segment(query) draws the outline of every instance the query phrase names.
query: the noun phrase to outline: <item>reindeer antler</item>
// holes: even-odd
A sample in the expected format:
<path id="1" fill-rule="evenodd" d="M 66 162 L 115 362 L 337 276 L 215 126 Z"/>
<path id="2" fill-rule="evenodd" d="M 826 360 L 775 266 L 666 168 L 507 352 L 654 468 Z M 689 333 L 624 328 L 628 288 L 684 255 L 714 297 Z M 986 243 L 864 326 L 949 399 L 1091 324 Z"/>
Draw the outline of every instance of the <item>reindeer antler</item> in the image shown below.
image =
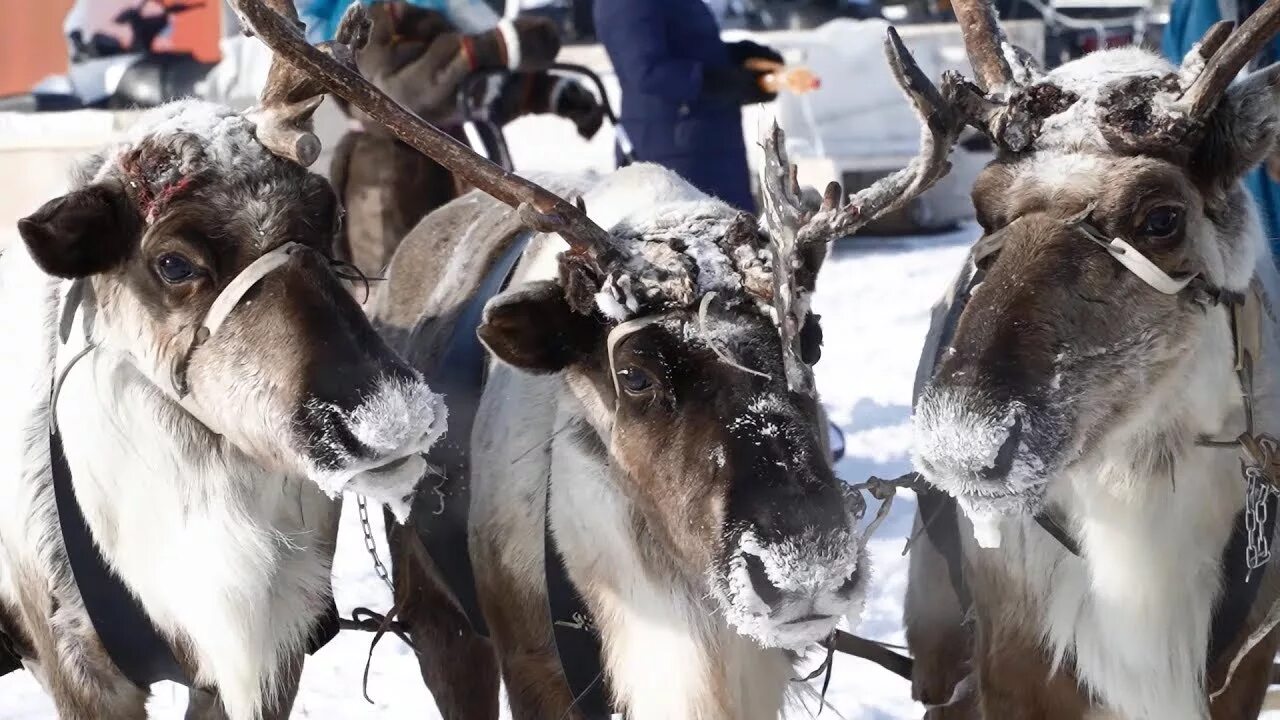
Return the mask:
<path id="1" fill-rule="evenodd" d="M 796 340 L 804 319 L 794 306 L 798 290 L 794 269 L 806 245 L 824 243 L 852 234 L 873 219 L 901 207 L 933 185 L 950 170 L 949 156 L 963 124 L 952 108 L 956 77 L 946 77 L 942 94 L 923 73 L 893 27 L 888 28 L 884 49 L 894 76 L 922 122 L 920 153 L 905 167 L 851 196 L 847 204 L 840 206 L 842 191 L 838 182 L 828 184 L 820 207 L 815 211 L 804 204 L 796 179 L 796 169 L 787 159 L 784 134 L 776 122 L 764 141 L 765 164 L 762 175 L 763 221 L 770 234 L 773 256 L 773 305 L 783 345 L 789 385 L 793 390 L 808 391 L 808 374 L 803 372 Z"/>
<path id="2" fill-rule="evenodd" d="M 765 141 L 763 188 L 766 201 L 765 221 L 773 232 L 795 236 L 800 245 L 829 241 L 850 235 L 876 218 L 901 207 L 928 189 L 950 170 L 949 156 L 964 124 L 954 109 L 958 76 L 946 75 L 941 93 L 925 76 L 895 30 L 890 26 L 883 47 L 896 81 L 910 101 L 922 124 L 920 153 L 905 167 L 851 196 L 847 204 L 841 205 L 841 189 L 838 183 L 829 183 L 817 212 L 803 207 L 795 184 L 794 169 L 786 158 L 782 132 L 776 125 Z"/>
<path id="3" fill-rule="evenodd" d="M 350 50 L 336 50 L 342 43 L 333 43 L 327 49 L 315 47 L 306 42 L 294 18 L 290 0 L 272 0 L 280 11 L 272 10 L 264 0 L 228 0 L 248 32 L 257 35 L 285 62 L 330 92 L 344 99 L 384 126 L 398 138 L 439 163 L 484 192 L 517 209 L 523 222 L 537 231 L 559 233 L 577 254 L 588 256 L 598 268 L 606 268 L 628 256 L 617 240 L 596 224 L 578 207 L 535 183 L 502 169 L 399 105 L 357 72 L 351 64 L 337 58 L 349 56 Z M 343 18 L 344 26 L 349 21 L 365 24 L 364 10 L 359 4 L 354 4 Z"/>
<path id="4" fill-rule="evenodd" d="M 245 117 L 254 123 L 258 140 L 274 153 L 307 167 L 314 163 L 321 151 L 321 145 L 313 130 L 312 119 L 315 111 L 324 100 L 326 89 L 324 85 L 277 54 L 272 61 L 259 104 L 245 113 Z M 318 49 L 343 66 L 354 68 L 354 53 L 366 43 L 368 29 L 362 9 L 354 3 L 342 17 L 334 41 L 321 44 Z M 282 16 L 297 25 L 298 19 L 290 0 L 274 3 Z"/>
<path id="5" fill-rule="evenodd" d="M 1219 23 L 1210 28 L 1200 43 L 1200 53 L 1208 59 L 1204 69 L 1183 94 L 1180 104 L 1191 118 L 1201 119 L 1216 106 L 1235 77 L 1280 30 L 1280 0 L 1268 0 L 1233 33 L 1224 32 L 1231 26 Z"/>
<path id="6" fill-rule="evenodd" d="M 1007 40 L 998 22 L 992 3 L 987 0 L 953 0 L 952 7 L 960 27 L 968 58 L 978 81 L 988 93 L 997 92 L 1014 83 L 1014 74 L 1009 64 L 1004 50 Z"/>

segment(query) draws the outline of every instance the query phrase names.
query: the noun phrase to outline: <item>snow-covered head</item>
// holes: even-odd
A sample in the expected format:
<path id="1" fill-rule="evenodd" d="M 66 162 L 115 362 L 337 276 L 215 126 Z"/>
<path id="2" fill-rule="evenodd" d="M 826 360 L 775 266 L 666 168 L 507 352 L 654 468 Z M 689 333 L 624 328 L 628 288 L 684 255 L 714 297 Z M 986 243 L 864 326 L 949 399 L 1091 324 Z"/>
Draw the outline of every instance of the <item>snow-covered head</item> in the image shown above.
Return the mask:
<path id="1" fill-rule="evenodd" d="M 1118 237 L 1173 278 L 1199 276 L 1206 284 L 1234 292 L 1245 291 L 1265 250 L 1256 210 L 1239 179 L 1271 151 L 1280 125 L 1280 70 L 1273 66 L 1226 86 L 1241 65 L 1219 54 L 1206 60 L 1225 38 L 1218 28 L 1178 68 L 1145 49 L 1130 48 L 1097 52 L 1043 75 L 1010 51 L 985 57 L 1015 67 L 1010 77 L 987 77 L 983 113 L 968 118 L 995 140 L 999 154 L 974 183 L 973 202 L 985 234 L 973 251 L 973 281 L 957 301 L 952 332 L 944 341 L 933 377 L 916 405 L 916 464 L 931 482 L 957 495 L 966 508 L 984 514 L 1037 512 L 1050 479 L 1075 463 L 1091 461 L 1108 448 L 1126 448 L 1123 432 L 1157 399 L 1187 392 L 1191 365 L 1210 347 L 1228 347 L 1227 311 L 1190 292 L 1160 293 L 1103 247 Z M 1280 0 L 1272 0 L 1259 14 L 1276 14 Z M 1160 417 L 1140 422 L 1148 433 Z"/>
<path id="2" fill-rule="evenodd" d="M 80 281 L 97 353 L 116 355 L 129 370 L 117 388 L 127 394 L 135 381 L 147 383 L 166 427 L 213 456 L 235 449 L 276 476 L 307 477 L 331 495 L 349 487 L 389 503 L 404 516 L 407 498 L 426 468 L 420 456 L 444 429 L 444 407 L 417 372 L 400 360 L 381 340 L 335 271 L 330 255 L 342 211 L 329 182 L 298 164 L 296 155 L 317 150 L 306 127 L 283 124 L 283 115 L 297 119 L 297 111 L 266 103 L 270 92 L 289 94 L 293 102 L 305 104 L 306 84 L 271 84 L 263 105 L 248 115 L 189 99 L 147 112 L 122 143 L 96 157 L 70 193 L 49 202 L 17 225 L 34 263 L 51 276 Z M 271 74 L 279 82 L 292 70 L 276 63 Z"/>
<path id="3" fill-rule="evenodd" d="M 584 293 L 575 263 L 562 264 L 560 280 L 518 284 L 488 304 L 478 335 L 500 360 L 530 372 L 559 374 L 583 407 L 588 422 L 575 436 L 574 442 L 608 465 L 637 512 L 637 541 L 654 563 L 653 572 L 674 578 L 691 597 L 712 599 L 707 608 L 765 646 L 803 646 L 828 635 L 839 619 L 857 607 L 868 572 L 854 526 L 861 504 L 832 473 L 823 413 L 815 396 L 789 390 L 782 358 L 782 342 L 767 304 L 741 286 L 745 282 L 768 281 L 768 260 L 758 252 L 765 244 L 756 219 L 704 196 L 665 168 L 635 164 L 610 176 L 607 186 L 657 198 L 652 204 L 629 199 L 630 211 L 615 215 L 611 199 L 588 194 L 587 203 L 625 250 L 652 260 L 644 278 L 662 281 L 661 267 L 680 279 L 692 278 L 688 303 L 614 307 L 614 296 L 591 275 Z M 817 316 L 807 315 L 802 342 L 805 363 L 817 362 L 822 335 Z M 810 254 L 802 272 L 811 290 L 826 249 Z M 579 312 L 569 298 L 588 302 L 589 312 Z"/>

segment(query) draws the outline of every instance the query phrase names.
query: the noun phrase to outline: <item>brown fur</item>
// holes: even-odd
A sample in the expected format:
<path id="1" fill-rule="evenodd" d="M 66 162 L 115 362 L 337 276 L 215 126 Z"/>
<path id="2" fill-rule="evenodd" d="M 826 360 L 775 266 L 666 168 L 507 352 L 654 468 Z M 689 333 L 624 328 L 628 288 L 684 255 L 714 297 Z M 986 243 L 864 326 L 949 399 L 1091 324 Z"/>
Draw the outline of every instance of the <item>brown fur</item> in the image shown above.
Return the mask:
<path id="1" fill-rule="evenodd" d="M 225 462 L 228 483 L 260 479 L 299 499 L 296 520 L 312 540 L 280 554 L 298 585 L 260 588 L 277 593 L 261 617 L 269 617 L 276 598 L 298 599 L 266 638 L 255 638 L 243 657 L 263 661 L 257 687 L 245 684 L 236 697 L 242 717 L 261 707 L 287 715 L 303 659 L 297 640 L 327 600 L 319 582 L 332 556 L 330 506 L 310 480 L 371 465 L 386 454 L 336 430 L 365 402 L 364 396 L 393 378 L 425 393 L 419 377 L 390 352 L 331 269 L 328 255 L 338 223 L 339 205 L 327 180 L 270 153 L 257 140 L 251 122 L 226 110 L 194 102 L 171 104 L 156 117 L 158 128 L 93 160 L 68 196 L 51 202 L 19 225 L 23 242 L 40 267 L 85 281 L 88 298 L 82 306 L 91 317 L 103 351 L 129 358 L 117 365 L 121 394 L 101 398 L 122 401 L 175 447 L 171 470 L 180 473 L 188 457 L 208 458 L 211 480 Z M 21 439 L 22 453 L 11 458 L 30 480 L 32 518 L 16 542 L 3 548 L 7 591 L 18 595 L 3 611 L 4 633 L 12 636 L 65 719 L 144 718 L 146 692 L 133 686 L 108 657 L 87 617 L 57 530 L 48 460 L 37 435 Z M 193 339 L 213 302 L 234 278 L 263 254 L 289 241 L 298 244 L 286 263 L 256 283 L 218 331 L 193 350 Z M 195 629 L 178 611 L 167 639 L 189 677 L 219 675 L 220 668 L 196 667 Z M 109 562 L 120 559 L 115 511 L 88 512 L 91 528 Z M 64 424 L 69 466 L 94 461 Z M 182 512 L 205 517 L 205 496 L 179 498 Z M 25 411 L 32 428 L 44 428 L 49 419 L 47 402 Z M 212 504 L 242 490 L 243 486 L 209 488 Z M 122 578 L 145 604 L 153 602 L 144 585 L 127 576 Z M 247 521 L 284 517 L 246 507 Z M 27 311 L 53 314 L 53 283 L 42 307 Z M 45 327 L 39 341 L 52 343 L 57 326 Z M 216 534 L 186 538 L 184 542 L 217 541 Z M 13 272 L 38 272 L 19 263 Z M 278 683 L 281 696 L 266 694 Z"/>
<path id="2" fill-rule="evenodd" d="M 499 696 L 497 660 L 492 642 L 473 632 L 464 612 L 438 572 L 413 528 L 388 524 L 388 535 L 394 565 L 397 602 L 401 609 L 398 617 L 409 626 L 422 675 L 435 700 L 444 720 L 465 720 L 497 717 Z"/>
<path id="3" fill-rule="evenodd" d="M 477 591 L 500 659 L 502 676 L 507 688 L 513 720 L 540 720 L 563 717 L 573 697 L 562 673 L 551 635 L 546 596 L 540 592 L 532 592 L 522 579 L 511 576 L 504 571 L 499 544 L 473 534 L 472 555 L 476 570 Z M 580 718 L 576 712 L 567 717 Z"/>

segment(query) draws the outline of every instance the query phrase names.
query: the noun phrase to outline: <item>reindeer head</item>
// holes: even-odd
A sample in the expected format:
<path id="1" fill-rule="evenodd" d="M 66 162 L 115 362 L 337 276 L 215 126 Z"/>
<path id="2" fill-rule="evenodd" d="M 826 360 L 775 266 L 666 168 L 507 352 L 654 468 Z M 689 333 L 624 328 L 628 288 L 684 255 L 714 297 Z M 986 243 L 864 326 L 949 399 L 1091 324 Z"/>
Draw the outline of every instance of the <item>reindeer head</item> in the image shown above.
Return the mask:
<path id="1" fill-rule="evenodd" d="M 621 169 L 586 199 L 607 213 L 616 199 L 606 195 L 627 193 L 627 207 L 640 208 L 608 224 L 610 235 L 630 260 L 605 271 L 567 253 L 560 264 L 560 279 L 518 286 L 490 301 L 478 334 L 496 357 L 527 372 L 559 374 L 589 421 L 573 438 L 575 447 L 610 466 L 612 479 L 637 510 L 642 545 L 656 549 L 655 574 L 690 588 L 692 596 L 719 598 L 719 609 L 742 631 L 768 646 L 801 646 L 825 636 L 861 597 L 868 571 L 854 523 L 860 512 L 859 498 L 834 477 L 825 445 L 825 424 L 815 395 L 790 390 L 782 342 L 771 318 L 771 241 L 754 218 L 704 196 L 669 171 L 644 164 Z M 816 317 L 805 312 L 800 368 L 807 382 L 819 355 L 821 331 Z M 826 249 L 820 244 L 798 259 L 799 293 L 811 292 Z"/>
<path id="2" fill-rule="evenodd" d="M 696 596 L 716 599 L 711 610 L 764 646 L 800 647 L 828 635 L 840 618 L 860 606 L 868 573 L 864 539 L 855 526 L 865 510 L 863 498 L 834 476 L 825 442 L 825 420 L 814 389 L 812 365 L 819 360 L 822 329 L 808 306 L 829 242 L 907 200 L 940 178 L 959 127 L 938 93 L 921 75 L 893 32 L 886 49 L 900 80 L 927 119 L 922 159 L 841 205 L 839 186 L 830 187 L 820 208 L 803 202 L 777 126 L 765 140 L 765 223 L 707 198 L 668 171 L 640 164 L 619 171 L 585 199 L 609 228 L 596 240 L 575 243 L 560 257 L 559 280 L 515 288 L 490 302 L 479 334 L 496 357 L 528 372 L 560 374 L 591 422 L 575 440 L 608 463 L 615 479 L 637 509 L 639 527 L 658 544 L 661 571 L 670 572 Z M 609 214 L 623 193 L 630 212 L 618 217 Z"/>
<path id="3" fill-rule="evenodd" d="M 609 218 L 606 231 L 577 206 L 485 160 L 409 113 L 366 81 L 302 41 L 296 30 L 256 0 L 233 0 L 247 26 L 409 145 L 426 153 L 478 188 L 514 207 L 528 227 L 558 235 L 568 246 L 559 257 L 559 280 L 518 286 L 490 301 L 479 334 L 496 357 L 527 372 L 559 374 L 583 406 L 591 427 L 579 429 L 579 442 L 610 464 L 621 491 L 635 503 L 638 529 L 656 542 L 655 565 L 702 596 L 719 599 L 710 609 L 756 640 L 770 646 L 800 646 L 824 637 L 858 602 L 867 574 L 863 543 L 854 526 L 865 506 L 833 475 L 824 441 L 826 431 L 812 381 L 822 331 L 806 307 L 829 240 L 845 235 L 929 187 L 944 171 L 959 128 L 946 102 L 920 72 L 892 30 L 886 46 L 892 67 L 925 121 L 923 153 L 911 166 L 841 203 L 839 186 L 829 187 L 820 208 L 803 204 L 777 130 L 767 138 L 765 225 L 702 195 L 669 172 L 642 165 L 620 171 L 604 185 L 629 196 L 635 212 Z"/>
<path id="4" fill-rule="evenodd" d="M 1042 74 L 1005 42 L 988 7 L 972 1 L 957 5 L 969 53 L 986 91 L 967 84 L 960 89 L 968 121 L 991 136 L 1000 152 L 974 184 L 973 200 L 984 234 L 972 254 L 974 279 L 961 299 L 954 333 L 916 407 L 917 463 L 930 481 L 957 495 L 966 508 L 979 515 L 1038 511 L 1050 477 L 1111 451 L 1146 459 L 1156 477 L 1169 477 L 1168 459 L 1152 440 L 1186 418 L 1171 412 L 1151 417 L 1152 396 L 1196 400 L 1186 379 L 1205 366 L 1231 380 L 1229 314 L 1214 302 L 1247 288 L 1264 250 L 1256 213 L 1239 180 L 1271 151 L 1277 131 L 1279 69 L 1273 66 L 1232 85 L 1230 81 L 1280 25 L 1280 2 L 1271 0 L 1235 33 L 1219 24 L 1177 68 L 1152 53 L 1135 48 L 1101 51 Z M 1207 423 L 1221 422 L 1225 392 L 1196 412 Z M 1216 432 L 1218 427 L 1195 427 L 1192 432 Z"/>
<path id="5" fill-rule="evenodd" d="M 337 275 L 327 255 L 341 219 L 341 208 L 328 182 L 299 165 L 319 148 L 305 120 L 321 99 L 311 82 L 277 59 L 261 107 L 245 115 L 202 102 L 184 101 L 158 108 L 141 119 L 124 143 L 99 156 L 77 188 L 18 223 L 30 257 L 49 275 L 80 281 L 95 352 L 118 357 L 125 376 L 145 382 L 178 430 L 203 443 L 227 444 L 275 473 L 309 477 L 332 495 L 349 486 L 408 510 L 404 502 L 425 469 L 420 456 L 443 429 L 443 408 L 421 379 L 383 344 Z M 353 37 L 349 23 L 342 38 Z"/>

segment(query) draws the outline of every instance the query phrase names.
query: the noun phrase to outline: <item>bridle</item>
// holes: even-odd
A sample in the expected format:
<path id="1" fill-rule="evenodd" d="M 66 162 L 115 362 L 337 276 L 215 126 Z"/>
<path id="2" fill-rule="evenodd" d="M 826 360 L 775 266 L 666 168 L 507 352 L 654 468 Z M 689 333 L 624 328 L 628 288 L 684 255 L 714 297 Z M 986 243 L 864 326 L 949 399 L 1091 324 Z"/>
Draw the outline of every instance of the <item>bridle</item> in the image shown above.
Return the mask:
<path id="1" fill-rule="evenodd" d="M 299 243 L 290 241 L 282 244 L 258 257 L 226 285 L 211 305 L 194 334 L 191 342 L 172 373 L 172 391 L 177 398 L 184 399 L 189 391 L 187 370 L 191 357 L 195 350 L 209 340 L 222 326 L 231 313 L 240 303 L 248 292 L 268 275 L 287 264 L 295 253 L 308 247 Z"/>
<path id="2" fill-rule="evenodd" d="M 285 266 L 298 251 L 310 248 L 297 242 L 286 242 L 258 257 L 233 278 L 219 293 L 200 321 L 187 348 L 183 351 L 171 372 L 168 385 L 158 383 L 165 392 L 208 427 L 190 400 L 187 370 L 194 351 L 215 335 L 251 289 L 273 272 Z M 92 327 L 96 311 L 95 303 L 87 302 L 93 294 L 86 278 L 72 281 L 64 296 L 59 329 L 61 344 L 65 346 L 69 341 L 78 317 L 83 330 L 83 345 L 56 374 L 51 391 L 50 417 L 52 427 L 56 428 L 56 415 L 57 401 L 64 383 L 71 370 L 78 362 L 98 347 L 92 338 Z"/>

